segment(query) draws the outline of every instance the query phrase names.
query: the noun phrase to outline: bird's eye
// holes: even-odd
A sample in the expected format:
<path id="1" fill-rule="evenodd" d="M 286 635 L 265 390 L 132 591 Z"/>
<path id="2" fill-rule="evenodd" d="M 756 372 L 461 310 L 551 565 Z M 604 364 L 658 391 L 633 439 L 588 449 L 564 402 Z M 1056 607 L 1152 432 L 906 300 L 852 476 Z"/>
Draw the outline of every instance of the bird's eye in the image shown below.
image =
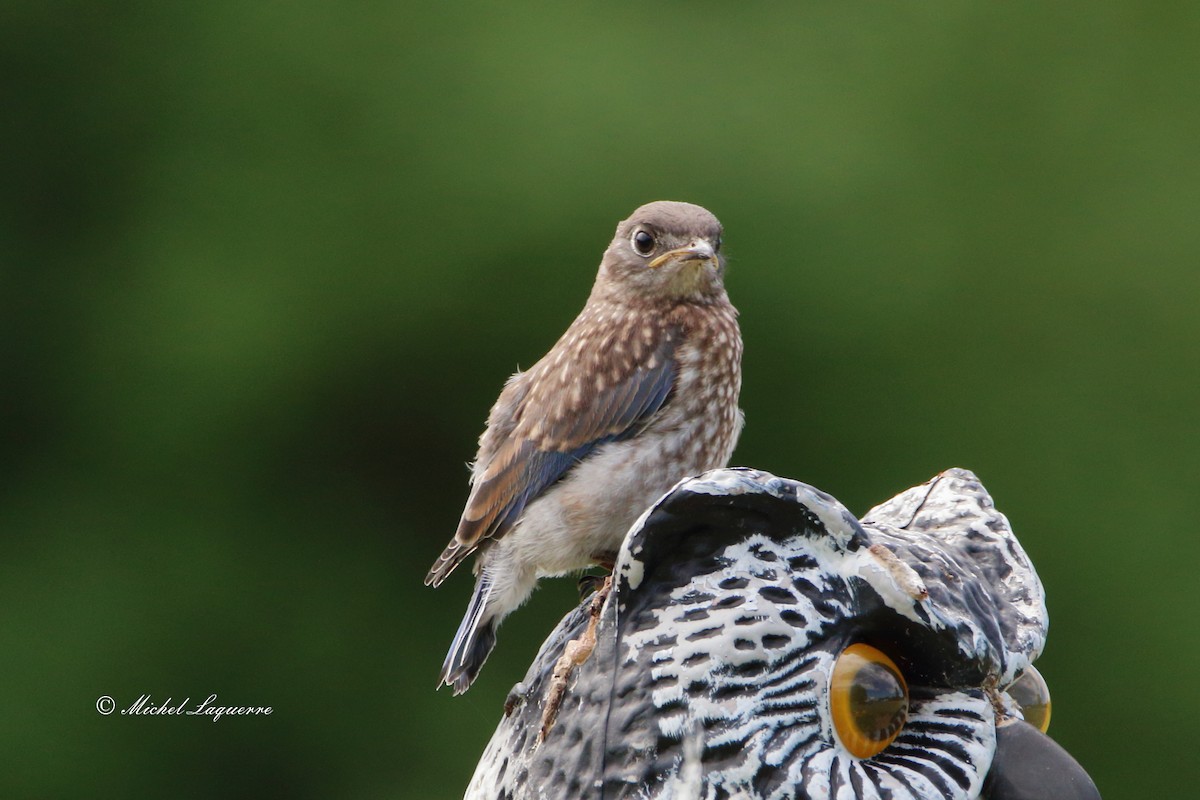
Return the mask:
<path id="1" fill-rule="evenodd" d="M 637 253 L 644 256 L 648 255 L 653 251 L 655 244 L 655 239 L 653 235 L 644 229 L 640 229 L 635 232 L 631 238 L 631 242 L 633 247 Z"/>
<path id="2" fill-rule="evenodd" d="M 1048 729 L 1051 715 L 1051 700 L 1047 683 L 1037 670 L 1031 665 L 1007 688 L 1006 692 L 1020 708 L 1026 722 L 1045 733 Z"/>
<path id="3" fill-rule="evenodd" d="M 830 711 L 836 733 L 844 748 L 857 758 L 870 758 L 885 749 L 896 739 L 906 720 L 908 711 L 908 690 L 901 672 L 890 658 L 874 647 L 859 643 L 846 648 L 838 658 L 832 672 L 830 688 Z"/>

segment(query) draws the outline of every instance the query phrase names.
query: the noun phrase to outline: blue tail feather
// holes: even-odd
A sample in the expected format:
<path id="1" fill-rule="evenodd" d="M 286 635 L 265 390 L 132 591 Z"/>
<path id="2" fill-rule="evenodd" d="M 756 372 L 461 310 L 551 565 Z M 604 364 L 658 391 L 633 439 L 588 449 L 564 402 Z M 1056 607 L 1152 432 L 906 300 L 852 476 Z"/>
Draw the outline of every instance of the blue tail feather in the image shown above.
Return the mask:
<path id="1" fill-rule="evenodd" d="M 458 629 L 439 674 L 439 686 L 443 684 L 452 686 L 455 696 L 464 693 L 474 681 L 495 644 L 495 618 L 489 615 L 485 616 L 487 601 L 491 591 L 491 583 L 482 575 L 477 582 L 467 611 Z"/>

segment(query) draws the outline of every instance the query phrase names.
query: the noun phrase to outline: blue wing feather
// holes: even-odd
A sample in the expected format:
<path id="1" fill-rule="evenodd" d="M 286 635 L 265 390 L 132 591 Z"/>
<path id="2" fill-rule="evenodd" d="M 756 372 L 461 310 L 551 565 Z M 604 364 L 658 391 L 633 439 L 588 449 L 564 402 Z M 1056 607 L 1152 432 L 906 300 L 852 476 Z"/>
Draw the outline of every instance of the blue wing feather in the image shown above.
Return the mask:
<path id="1" fill-rule="evenodd" d="M 665 405 L 674 384 L 677 367 L 675 360 L 662 353 L 655 368 L 636 370 L 628 380 L 601 393 L 593 405 L 593 413 L 571 420 L 570 428 L 558 439 L 570 441 L 589 431 L 600 433 L 593 438 L 567 450 L 550 450 L 537 448 L 532 441 L 523 441 L 509 468 L 492 480 L 510 484 L 519 490 L 511 493 L 495 517 L 485 537 L 502 536 L 520 517 L 529 503 L 566 475 L 574 465 L 584 460 L 596 449 L 608 443 L 626 440 L 640 432 L 647 421 Z M 520 474 L 507 474 L 512 469 Z"/>
<path id="2" fill-rule="evenodd" d="M 601 446 L 635 437 L 669 401 L 679 367 L 674 352 L 676 336 L 663 329 L 656 347 L 621 380 L 585 399 L 572 415 L 546 430 L 538 440 L 520 438 L 520 426 L 512 424 L 502 434 L 510 438 L 494 456 L 486 478 L 476 482 L 454 538 L 427 576 L 426 582 L 436 585 L 485 540 L 502 536 L 519 521 L 529 504 L 569 473 L 572 468 Z M 526 421 L 536 413 L 547 426 L 547 410 L 534 404 L 526 386 L 514 416 Z"/>
<path id="3" fill-rule="evenodd" d="M 567 474 L 574 465 L 582 461 L 595 449 L 605 444 L 627 440 L 639 433 L 645 422 L 664 406 L 674 384 L 676 365 L 672 359 L 663 359 L 659 367 L 652 370 L 638 370 L 631 380 L 605 393 L 604 406 L 598 411 L 613 422 L 609 428 L 620 428 L 620 432 L 607 434 L 587 442 L 569 451 L 548 451 L 536 449 L 530 442 L 525 442 L 521 449 L 530 451 L 514 461 L 524 464 L 523 489 L 497 518 L 494 530 L 489 535 L 500 536 L 519 520 L 527 504 Z M 578 429 L 589 421 L 580 419 L 573 424 L 571 434 L 578 435 Z"/>

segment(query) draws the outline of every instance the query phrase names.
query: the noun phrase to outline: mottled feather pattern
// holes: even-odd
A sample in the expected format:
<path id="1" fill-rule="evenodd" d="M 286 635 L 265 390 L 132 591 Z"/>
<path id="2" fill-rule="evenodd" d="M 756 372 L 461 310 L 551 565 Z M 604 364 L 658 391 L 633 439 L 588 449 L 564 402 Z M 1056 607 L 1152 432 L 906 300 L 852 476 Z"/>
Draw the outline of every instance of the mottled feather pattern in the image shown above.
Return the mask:
<path id="1" fill-rule="evenodd" d="M 441 680 L 465 692 L 486 659 L 499 621 L 525 601 L 541 577 L 569 574 L 597 563 L 610 563 L 635 516 L 680 479 L 728 463 L 742 425 L 738 403 L 742 346 L 734 309 L 724 289 L 720 223 L 707 210 L 687 203 L 655 202 L 642 207 L 620 224 L 603 258 L 586 305 L 552 349 L 529 370 L 510 379 L 491 411 L 472 471 L 471 490 L 455 535 L 426 577 L 426 584 L 439 585 L 464 558 L 477 552 L 475 593 L 442 667 Z"/>
<path id="2" fill-rule="evenodd" d="M 503 535 L 519 519 L 525 505 L 595 447 L 634 436 L 665 403 L 675 382 L 676 366 L 673 355 L 681 331 L 665 320 L 649 320 L 624 341 L 619 338 L 630 329 L 632 313 L 625 309 L 599 306 L 586 309 L 546 357 L 511 383 L 497 403 L 481 443 L 470 495 L 449 553 L 440 572 L 446 574 L 486 539 Z M 565 370 L 564 363 L 580 366 Z"/>
<path id="3" fill-rule="evenodd" d="M 588 306 L 546 357 L 527 373 L 530 385 L 527 407 L 537 414 L 523 414 L 512 435 L 533 442 L 539 450 L 566 451 L 607 436 L 627 434 L 631 426 L 660 407 L 675 377 L 674 352 L 682 332 L 672 320 L 611 304 Z"/>
<path id="4" fill-rule="evenodd" d="M 729 431 L 729 436 L 714 436 L 712 451 L 731 451 L 737 423 L 742 346 L 734 308 L 726 302 L 715 304 L 679 304 L 661 317 L 638 314 L 637 310 L 605 304 L 586 308 L 545 358 L 510 382 L 493 410 L 481 442 L 470 495 L 454 540 L 430 574 L 438 573 L 434 586 L 487 538 L 502 536 L 519 518 L 528 500 L 543 491 L 593 448 L 637 435 L 666 404 L 682 369 L 691 381 L 707 366 L 716 377 L 709 391 L 690 392 L 683 413 L 695 419 L 710 419 L 716 428 Z M 679 364 L 676 352 L 680 341 L 688 342 Z M 706 439 L 702 438 L 678 444 L 695 446 Z M 701 452 L 697 461 L 717 460 Z M 580 365 L 567 371 L 562 364 Z"/>

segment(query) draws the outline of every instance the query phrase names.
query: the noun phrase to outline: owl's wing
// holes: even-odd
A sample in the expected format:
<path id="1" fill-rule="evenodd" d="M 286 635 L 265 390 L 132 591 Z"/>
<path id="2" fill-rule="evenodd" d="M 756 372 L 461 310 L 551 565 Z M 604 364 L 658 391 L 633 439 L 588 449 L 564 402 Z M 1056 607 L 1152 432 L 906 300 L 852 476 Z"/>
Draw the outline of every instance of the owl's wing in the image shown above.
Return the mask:
<path id="1" fill-rule="evenodd" d="M 565 339 L 529 371 L 509 382 L 494 408 L 481 444 L 470 494 L 455 535 L 426 577 L 426 584 L 436 586 L 486 539 L 502 537 L 520 518 L 528 504 L 603 444 L 631 438 L 665 405 L 676 382 L 678 330 L 664 326 L 635 332 L 646 338 L 635 344 L 620 340 L 622 332 L 614 326 L 602 326 L 582 336 Z M 559 359 L 560 348 L 567 350 Z"/>

